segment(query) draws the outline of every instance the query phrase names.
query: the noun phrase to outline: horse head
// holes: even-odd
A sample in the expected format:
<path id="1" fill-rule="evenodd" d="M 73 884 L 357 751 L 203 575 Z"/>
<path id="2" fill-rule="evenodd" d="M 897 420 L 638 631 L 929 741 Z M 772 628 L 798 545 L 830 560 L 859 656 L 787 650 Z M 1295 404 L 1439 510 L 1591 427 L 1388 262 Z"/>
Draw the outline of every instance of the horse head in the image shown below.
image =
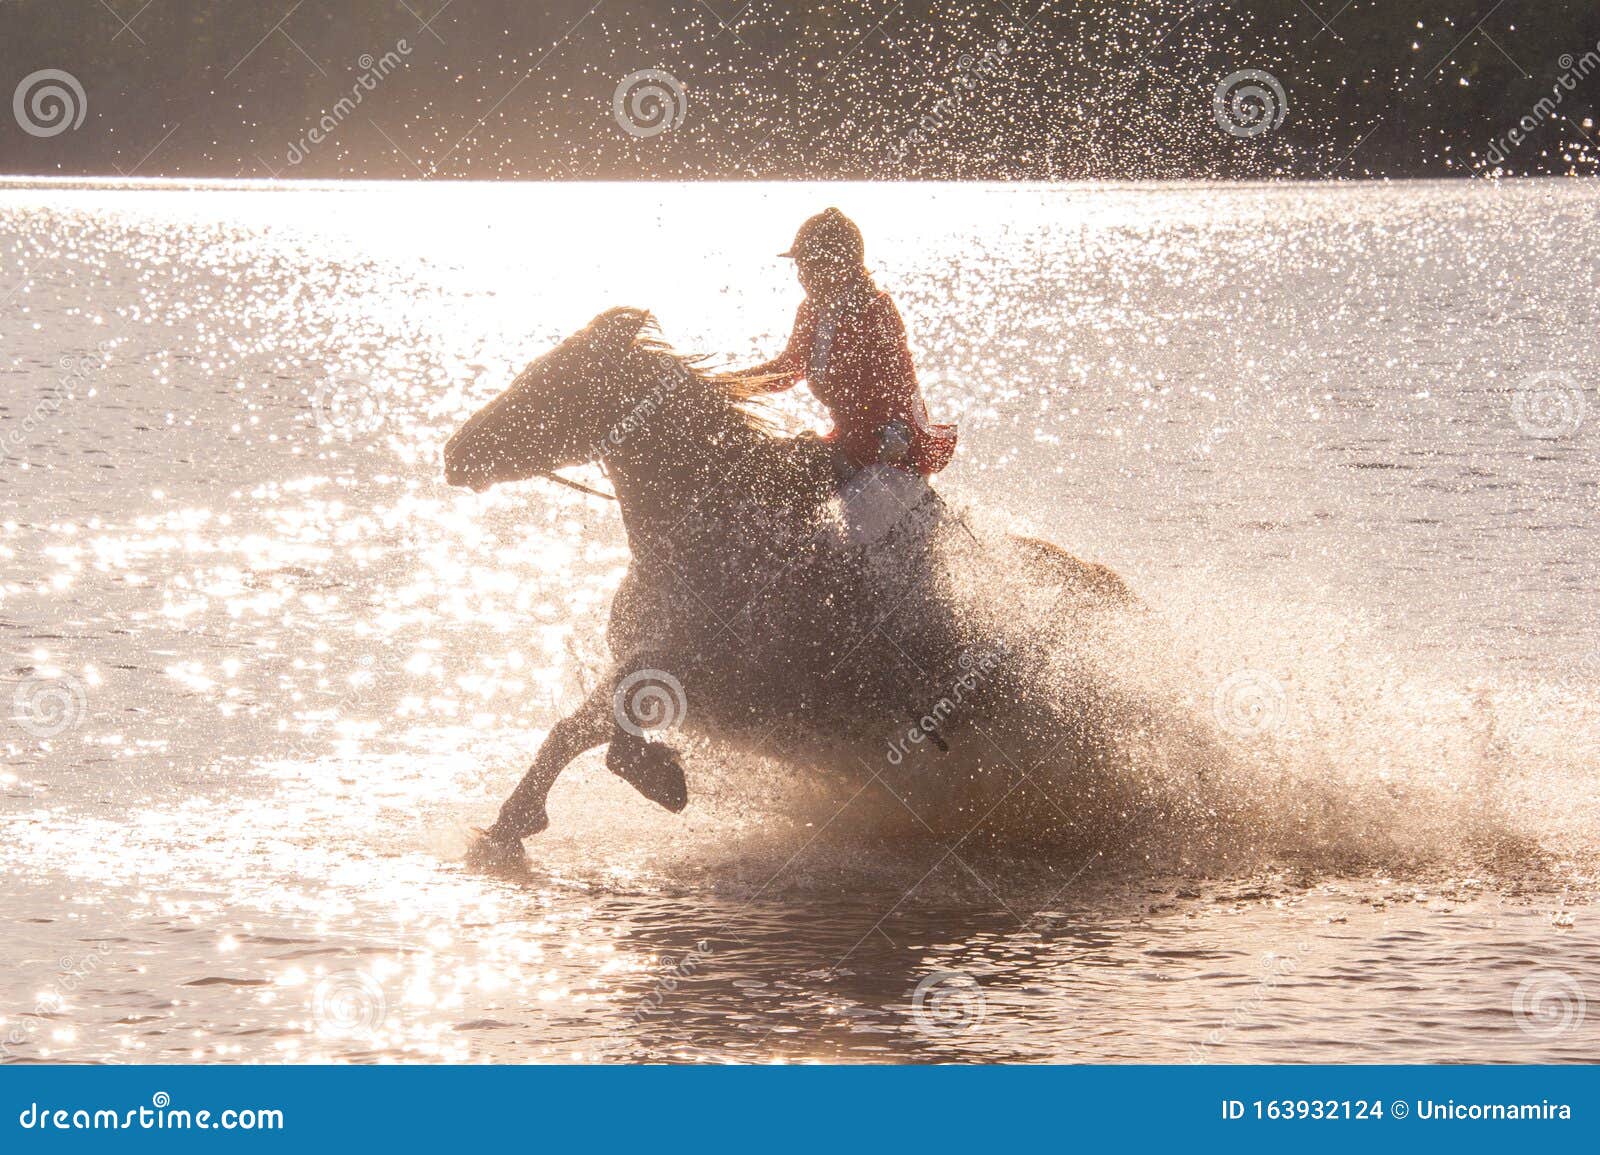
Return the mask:
<path id="1" fill-rule="evenodd" d="M 495 484 L 545 475 L 557 469 L 592 462 L 603 456 L 606 442 L 660 391 L 667 360 L 682 371 L 677 359 L 638 340 L 652 320 L 647 311 L 617 307 L 602 313 L 562 344 L 530 363 L 503 392 L 471 416 L 444 446 L 445 481 L 481 492 Z"/>

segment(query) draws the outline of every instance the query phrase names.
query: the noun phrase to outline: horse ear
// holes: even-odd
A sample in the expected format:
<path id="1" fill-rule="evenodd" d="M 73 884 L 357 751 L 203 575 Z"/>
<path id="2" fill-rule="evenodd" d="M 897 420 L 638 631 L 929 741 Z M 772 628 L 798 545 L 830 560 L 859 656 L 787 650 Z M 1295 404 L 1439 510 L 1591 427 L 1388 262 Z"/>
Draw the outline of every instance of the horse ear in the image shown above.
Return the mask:
<path id="1" fill-rule="evenodd" d="M 590 325 L 595 340 L 606 348 L 620 353 L 631 347 L 645 327 L 653 322 L 651 314 L 645 310 L 627 307 L 618 307 L 606 311 L 597 316 Z"/>

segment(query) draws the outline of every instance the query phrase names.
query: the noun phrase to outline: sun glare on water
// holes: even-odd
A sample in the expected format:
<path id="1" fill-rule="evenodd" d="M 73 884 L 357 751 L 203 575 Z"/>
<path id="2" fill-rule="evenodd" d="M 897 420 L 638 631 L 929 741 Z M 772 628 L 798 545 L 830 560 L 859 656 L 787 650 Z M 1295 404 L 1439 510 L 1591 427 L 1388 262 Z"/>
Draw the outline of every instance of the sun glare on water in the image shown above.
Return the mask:
<path id="1" fill-rule="evenodd" d="M 59 404 L 1 464 L 0 607 L 16 726 L 3 734 L 1 864 L 22 908 L 16 939 L 11 1004 L 50 1012 L 0 1024 L 27 1060 L 847 1060 L 900 1057 L 1178 1061 L 1196 1046 L 1233 1061 L 1352 1053 L 1301 987 L 1339 974 L 1379 1030 L 1360 1053 L 1405 1059 L 1408 1023 L 1451 1009 L 1451 1055 L 1552 1059 L 1582 1050 L 1585 1036 L 1522 1032 L 1492 974 L 1524 974 L 1532 934 L 1566 971 L 1595 973 L 1593 772 L 1600 755 L 1592 537 L 1595 424 L 1531 437 L 1519 366 L 1558 374 L 1600 360 L 1600 329 L 1546 270 L 1599 243 L 1591 190 L 1260 186 L 462 186 L 0 189 L 0 252 L 22 284 L 0 357 Z M 780 349 L 800 295 L 780 251 L 799 219 L 827 203 L 846 205 L 868 234 L 870 264 L 905 314 L 931 409 L 962 426 L 962 452 L 940 486 L 985 531 L 1028 530 L 1116 568 L 1154 608 L 1167 639 L 1123 666 L 1227 729 L 1249 771 L 1229 782 L 1252 837 L 1205 858 L 1187 829 L 1134 827 L 1115 853 L 1052 857 L 993 829 L 952 856 L 888 798 L 780 765 L 691 750 L 691 807 L 677 818 L 650 807 L 589 754 L 563 776 L 526 878 L 484 878 L 462 863 L 472 827 L 489 824 L 547 731 L 603 674 L 606 612 L 630 559 L 614 506 L 536 480 L 474 494 L 443 485 L 438 451 L 451 432 L 533 358 L 611 305 L 649 307 L 674 346 L 747 365 Z M 1256 984 L 1276 1011 L 1259 1033 L 1219 1022 L 1237 984 Z M 1464 961 L 1402 998 L 1428 935 Z M 1572 223 L 1563 237 L 1519 231 L 1533 204 Z M 803 393 L 777 402 L 795 429 L 818 425 L 820 409 Z M 1390 985 L 1349 977 L 1378 952 Z M 977 580 L 1002 611 L 1006 574 Z M 1474 229 L 1472 266 L 1457 261 L 1462 228 Z M 1463 318 L 1494 317 L 1492 343 Z"/>

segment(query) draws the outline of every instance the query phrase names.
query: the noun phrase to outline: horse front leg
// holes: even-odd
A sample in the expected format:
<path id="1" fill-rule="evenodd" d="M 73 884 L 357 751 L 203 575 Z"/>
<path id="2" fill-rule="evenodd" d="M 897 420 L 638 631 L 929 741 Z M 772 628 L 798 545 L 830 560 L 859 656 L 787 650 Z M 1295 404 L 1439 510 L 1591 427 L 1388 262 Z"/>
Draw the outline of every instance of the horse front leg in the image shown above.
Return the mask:
<path id="1" fill-rule="evenodd" d="M 606 768 L 658 806 L 677 815 L 689 804 L 689 785 L 676 751 L 665 743 L 652 740 L 652 735 L 683 723 L 689 704 L 681 681 L 670 672 L 671 664 L 635 655 L 620 665 L 612 681 L 611 706 L 613 721 L 610 744 L 606 749 Z"/>
<path id="2" fill-rule="evenodd" d="M 546 801 L 549 792 L 563 769 L 579 755 L 605 742 L 611 733 L 613 723 L 611 707 L 612 687 L 609 680 L 604 680 L 575 712 L 557 721 L 538 750 L 533 763 L 511 795 L 502 806 L 495 823 L 483 832 L 484 849 L 498 848 L 520 850 L 521 841 L 548 828 Z"/>
<path id="3" fill-rule="evenodd" d="M 646 798 L 673 813 L 679 813 L 687 806 L 688 798 L 686 776 L 676 751 L 667 745 L 629 732 L 619 726 L 612 732 L 606 756 L 606 767 Z"/>

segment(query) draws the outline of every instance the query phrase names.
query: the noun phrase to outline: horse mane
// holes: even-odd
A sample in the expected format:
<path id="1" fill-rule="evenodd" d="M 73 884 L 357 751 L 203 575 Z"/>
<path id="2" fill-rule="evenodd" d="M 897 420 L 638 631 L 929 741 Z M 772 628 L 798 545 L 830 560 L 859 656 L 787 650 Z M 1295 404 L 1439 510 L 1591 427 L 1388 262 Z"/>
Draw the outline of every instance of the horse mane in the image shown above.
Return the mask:
<path id="1" fill-rule="evenodd" d="M 774 378 L 770 376 L 745 377 L 734 373 L 716 371 L 708 367 L 710 355 L 680 353 L 665 339 L 653 314 L 645 313 L 645 317 L 632 341 L 632 347 L 659 358 L 670 359 L 687 379 L 700 387 L 695 392 L 709 403 L 719 402 L 728 407 L 741 424 L 764 438 L 773 439 L 787 435 L 786 425 L 771 409 L 769 384 Z"/>
<path id="2" fill-rule="evenodd" d="M 819 440 L 795 436 L 770 408 L 770 386 L 775 376 L 749 376 L 712 370 L 705 355 L 679 353 L 664 337 L 652 315 L 640 309 L 614 309 L 602 314 L 570 340 L 591 370 L 624 372 L 631 376 L 637 403 L 627 422 L 669 407 L 688 420 L 720 469 L 713 484 L 730 490 L 740 502 L 753 502 L 796 527 L 810 527 L 819 509 L 834 492 L 834 469 L 830 450 Z"/>

